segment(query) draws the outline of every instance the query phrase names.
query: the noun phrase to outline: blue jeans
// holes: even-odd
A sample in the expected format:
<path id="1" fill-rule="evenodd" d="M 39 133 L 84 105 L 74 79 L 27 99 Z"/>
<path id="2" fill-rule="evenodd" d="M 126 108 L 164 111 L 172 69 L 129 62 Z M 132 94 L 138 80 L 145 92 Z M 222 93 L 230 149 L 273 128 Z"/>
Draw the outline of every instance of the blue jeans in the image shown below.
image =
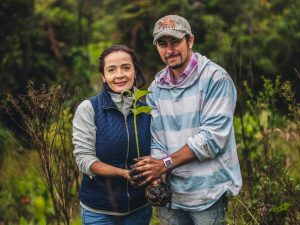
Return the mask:
<path id="1" fill-rule="evenodd" d="M 149 225 L 150 223 L 151 218 L 152 214 L 152 206 L 148 205 L 128 215 L 124 216 L 116 216 L 99 213 L 92 212 L 83 208 L 82 209 L 82 219 L 83 225 L 136 225 Z"/>
<path id="2" fill-rule="evenodd" d="M 161 207 L 158 211 L 161 223 L 161 225 L 225 225 L 225 216 L 228 203 L 227 200 L 227 196 L 224 194 L 219 200 L 206 210 L 200 211 L 186 211 L 178 209 L 169 209 L 166 207 Z"/>

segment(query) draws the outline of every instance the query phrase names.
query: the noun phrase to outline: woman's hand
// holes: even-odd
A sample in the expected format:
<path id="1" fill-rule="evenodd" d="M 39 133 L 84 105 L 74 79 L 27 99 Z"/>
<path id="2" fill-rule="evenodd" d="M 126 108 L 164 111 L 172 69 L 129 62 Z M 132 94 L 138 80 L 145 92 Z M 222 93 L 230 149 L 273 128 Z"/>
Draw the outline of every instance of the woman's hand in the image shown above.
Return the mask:
<path id="1" fill-rule="evenodd" d="M 161 181 L 162 183 L 161 179 L 157 179 L 153 181 L 152 181 L 150 185 L 146 188 L 145 193 L 145 194 L 148 199 L 148 200 L 152 200 L 152 199 L 156 198 L 156 196 L 154 192 L 153 194 L 153 190 L 160 185 Z"/>
<path id="2" fill-rule="evenodd" d="M 149 203 L 154 206 L 159 207 L 165 206 L 169 203 L 171 202 L 171 198 L 172 196 L 170 184 L 164 182 L 164 181 L 162 180 L 166 178 L 159 178 L 161 179 L 154 180 L 146 189 L 145 194 L 147 198 Z"/>
<path id="3" fill-rule="evenodd" d="M 91 165 L 90 169 L 93 174 L 108 177 L 121 177 L 127 180 L 130 180 L 129 171 L 129 170 L 124 169 L 120 168 L 104 163 L 100 161 L 96 161 Z"/>
<path id="4" fill-rule="evenodd" d="M 121 176 L 122 177 L 127 180 L 130 180 L 129 171 L 130 170 L 122 169 L 121 170 L 121 174 L 120 172 Z"/>

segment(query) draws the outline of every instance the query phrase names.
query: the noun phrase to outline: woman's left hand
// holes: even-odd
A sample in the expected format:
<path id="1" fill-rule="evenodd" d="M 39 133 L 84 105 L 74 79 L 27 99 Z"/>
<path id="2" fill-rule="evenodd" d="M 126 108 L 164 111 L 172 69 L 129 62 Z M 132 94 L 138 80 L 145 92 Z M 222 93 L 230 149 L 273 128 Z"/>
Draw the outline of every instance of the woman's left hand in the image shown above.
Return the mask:
<path id="1" fill-rule="evenodd" d="M 130 170 L 123 169 L 121 174 L 123 175 L 121 176 L 127 180 L 130 180 L 129 171 Z"/>

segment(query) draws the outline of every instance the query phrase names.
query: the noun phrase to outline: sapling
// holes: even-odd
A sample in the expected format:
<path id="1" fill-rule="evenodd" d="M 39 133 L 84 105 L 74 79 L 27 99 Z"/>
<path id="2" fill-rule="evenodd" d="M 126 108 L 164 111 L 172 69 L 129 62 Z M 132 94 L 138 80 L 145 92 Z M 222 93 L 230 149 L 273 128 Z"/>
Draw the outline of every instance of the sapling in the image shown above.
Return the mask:
<path id="1" fill-rule="evenodd" d="M 172 197 L 170 184 L 166 181 L 164 182 L 160 182 L 157 186 L 153 187 L 149 186 L 146 195 L 150 204 L 154 206 L 166 206 L 168 202 L 169 204 L 171 201 L 171 195 Z M 135 88 L 134 91 L 134 95 L 133 108 L 131 111 L 133 112 L 134 120 L 134 127 L 136 143 L 137 155 L 138 158 L 134 161 L 137 161 L 142 158 L 140 158 L 140 150 L 138 137 L 137 120 L 137 116 L 141 113 L 145 113 L 150 114 L 151 112 L 151 107 L 149 106 L 138 106 L 138 100 L 142 97 L 147 95 L 151 93 L 150 91 L 144 90 L 140 90 Z M 136 170 L 132 169 L 130 172 L 130 177 L 138 176 L 138 172 Z M 131 179 L 131 182 L 133 186 L 137 185 Z M 140 179 L 144 179 L 141 175 Z M 127 94 L 132 94 L 128 91 L 129 93 Z M 126 94 L 125 92 L 123 95 Z"/>
<path id="2" fill-rule="evenodd" d="M 145 90 L 140 90 L 136 88 L 134 88 L 134 94 L 133 105 L 131 110 L 133 114 L 134 118 L 134 131 L 136 144 L 137 158 L 133 160 L 136 162 L 140 159 L 140 149 L 138 136 L 137 121 L 137 116 L 142 113 L 150 114 L 151 110 L 151 107 L 149 106 L 139 106 L 138 102 L 140 98 L 145 96 L 152 92 Z M 132 93 L 128 90 L 123 90 L 121 93 L 122 96 L 131 96 Z M 131 169 L 129 174 L 130 176 L 132 178 L 138 174 L 136 170 L 135 169 Z M 130 179 L 131 184 L 134 186 L 135 186 L 135 184 L 132 179 Z"/>
<path id="3" fill-rule="evenodd" d="M 138 104 L 138 100 L 142 97 L 152 92 L 145 90 L 140 90 L 136 88 L 134 88 L 134 95 L 133 108 L 131 111 L 133 112 L 134 120 L 134 129 L 136 144 L 137 153 L 137 157 L 140 158 L 140 150 L 138 137 L 137 120 L 137 115 L 141 114 L 142 113 L 150 114 L 151 112 L 151 107 L 149 106 L 139 106 Z"/>

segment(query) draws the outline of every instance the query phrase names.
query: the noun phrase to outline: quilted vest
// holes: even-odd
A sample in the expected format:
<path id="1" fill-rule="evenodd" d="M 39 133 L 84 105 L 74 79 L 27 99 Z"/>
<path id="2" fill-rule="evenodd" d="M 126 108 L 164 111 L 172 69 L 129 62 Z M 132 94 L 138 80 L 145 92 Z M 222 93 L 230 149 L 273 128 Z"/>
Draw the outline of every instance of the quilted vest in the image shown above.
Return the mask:
<path id="1" fill-rule="evenodd" d="M 129 169 L 133 163 L 133 159 L 137 157 L 134 129 L 133 114 L 131 113 L 126 117 L 118 109 L 111 99 L 110 94 L 105 90 L 96 96 L 90 98 L 95 114 L 96 136 L 96 155 L 99 160 L 113 166 L 125 169 Z M 120 177 L 108 177 L 96 176 L 92 178 L 84 174 L 79 195 L 80 201 L 86 205 L 94 209 L 125 213 L 147 204 L 147 201 L 145 197 L 144 188 L 135 188 L 126 180 Z M 150 144 L 151 140 L 150 127 L 150 115 L 142 113 L 137 116 L 138 135 L 140 148 L 140 156 L 150 155 Z M 147 105 L 144 103 L 139 101 L 139 105 Z"/>

